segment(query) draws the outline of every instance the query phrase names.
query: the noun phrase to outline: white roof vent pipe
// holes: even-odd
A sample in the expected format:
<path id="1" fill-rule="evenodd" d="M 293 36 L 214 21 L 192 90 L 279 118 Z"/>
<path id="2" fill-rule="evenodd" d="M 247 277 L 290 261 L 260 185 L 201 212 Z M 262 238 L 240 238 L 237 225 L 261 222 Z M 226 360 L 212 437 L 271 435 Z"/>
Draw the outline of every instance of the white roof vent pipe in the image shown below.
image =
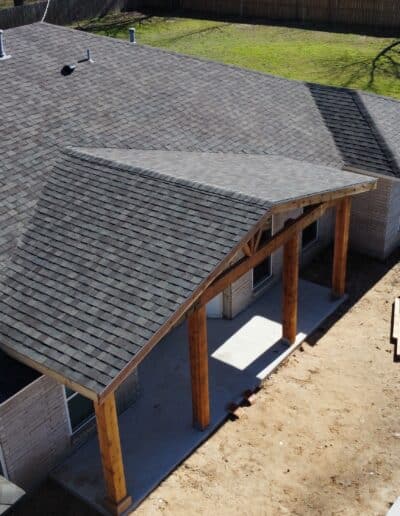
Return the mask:
<path id="1" fill-rule="evenodd" d="M 136 44 L 136 41 L 135 28 L 131 27 L 133 28 L 129 28 L 129 42 L 132 44 Z"/>
<path id="2" fill-rule="evenodd" d="M 6 54 L 4 38 L 4 31 L 2 30 L 0 30 L 0 60 L 5 60 L 10 58 L 12 56 Z"/>
<path id="3" fill-rule="evenodd" d="M 87 63 L 93 64 L 94 62 L 94 61 L 91 56 L 91 52 L 90 49 L 87 49 L 86 53 L 86 57 L 80 60 L 78 60 L 78 63 L 89 62 Z"/>

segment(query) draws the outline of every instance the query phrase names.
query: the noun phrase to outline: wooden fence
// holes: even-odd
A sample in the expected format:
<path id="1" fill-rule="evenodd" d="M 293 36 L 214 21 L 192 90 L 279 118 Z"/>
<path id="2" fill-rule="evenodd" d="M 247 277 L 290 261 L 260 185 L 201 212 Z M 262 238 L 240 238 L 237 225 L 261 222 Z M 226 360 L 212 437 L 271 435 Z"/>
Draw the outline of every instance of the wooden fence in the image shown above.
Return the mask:
<path id="1" fill-rule="evenodd" d="M 116 11 L 120 11 L 124 9 L 133 10 L 139 8 L 140 0 L 51 0 L 46 18 L 46 22 L 64 25 L 90 18 L 101 16 L 109 12 Z M 31 3 L 15 7 L 0 9 L 0 28 L 5 29 L 40 21 L 44 13 L 47 4 L 46 0 L 42 0 L 35 3 Z"/>
<path id="2" fill-rule="evenodd" d="M 400 36 L 400 0 L 142 0 L 142 7 L 180 9 L 189 12 L 195 12 L 204 16 L 256 18 L 277 22 L 312 23 L 335 25 L 361 26 L 366 28 L 399 29 Z"/>
<path id="3" fill-rule="evenodd" d="M 313 23 L 320 24 L 358 26 L 369 28 L 398 30 L 400 36 L 400 0 L 51 0 L 50 6 L 46 20 L 52 23 L 61 24 L 67 24 L 88 18 L 100 16 L 111 11 L 141 9 L 173 10 L 178 9 L 189 13 L 194 12 L 203 16 L 224 17 L 234 17 L 269 20 L 273 22 Z M 47 2 L 42 0 L 35 3 L 31 3 L 17 7 L 0 9 L 0 28 L 8 28 L 41 20 Z"/>

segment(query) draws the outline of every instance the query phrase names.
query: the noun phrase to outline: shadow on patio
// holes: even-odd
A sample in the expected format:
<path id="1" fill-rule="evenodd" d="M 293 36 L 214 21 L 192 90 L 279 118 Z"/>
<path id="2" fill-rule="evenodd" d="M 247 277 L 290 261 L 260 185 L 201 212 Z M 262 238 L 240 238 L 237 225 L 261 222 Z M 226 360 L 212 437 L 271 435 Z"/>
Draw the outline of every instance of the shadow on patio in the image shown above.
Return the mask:
<path id="1" fill-rule="evenodd" d="M 140 366 L 139 371 L 142 392 L 138 401 L 119 417 L 119 422 L 128 490 L 137 505 L 181 462 L 227 419 L 227 406 L 242 399 L 245 390 L 254 388 L 329 315 L 338 307 L 342 300 L 332 302 L 330 289 L 302 280 L 299 286 L 299 331 L 295 345 L 290 347 L 280 340 L 281 332 L 281 283 L 275 285 L 250 307 L 233 320 L 208 319 L 208 332 L 210 363 L 211 424 L 207 431 L 199 432 L 191 427 L 191 396 L 186 323 L 177 327 L 153 350 Z M 104 494 L 103 477 L 97 440 L 95 436 L 78 450 L 53 473 L 53 478 L 63 486 L 101 511 Z"/>

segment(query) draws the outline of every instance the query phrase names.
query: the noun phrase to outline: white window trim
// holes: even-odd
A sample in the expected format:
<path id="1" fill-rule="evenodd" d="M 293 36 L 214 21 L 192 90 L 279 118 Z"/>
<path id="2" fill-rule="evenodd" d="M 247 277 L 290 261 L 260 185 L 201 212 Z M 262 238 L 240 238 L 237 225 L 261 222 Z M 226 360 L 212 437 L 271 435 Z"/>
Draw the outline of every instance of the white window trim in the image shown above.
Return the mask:
<path id="1" fill-rule="evenodd" d="M 314 239 L 304 246 L 304 248 L 302 245 L 302 252 L 304 252 L 307 250 L 317 242 L 318 242 L 319 238 L 319 229 L 320 231 L 319 224 L 319 219 L 313 222 L 316 222 L 316 235 L 315 239 Z"/>
<path id="2" fill-rule="evenodd" d="M 0 445 L 0 462 L 4 478 L 6 478 L 8 481 L 9 479 L 7 468 L 3 451 L 1 444 Z"/>
<path id="3" fill-rule="evenodd" d="M 67 396 L 66 389 L 65 385 L 63 390 L 64 392 L 65 409 L 66 409 L 69 432 L 70 436 L 73 436 L 80 432 L 86 425 L 95 419 L 95 414 L 94 414 L 90 417 L 81 423 L 77 428 L 73 430 L 72 427 L 71 419 L 69 409 L 68 401 L 72 399 L 79 394 L 78 392 L 74 392 L 69 396 Z"/>

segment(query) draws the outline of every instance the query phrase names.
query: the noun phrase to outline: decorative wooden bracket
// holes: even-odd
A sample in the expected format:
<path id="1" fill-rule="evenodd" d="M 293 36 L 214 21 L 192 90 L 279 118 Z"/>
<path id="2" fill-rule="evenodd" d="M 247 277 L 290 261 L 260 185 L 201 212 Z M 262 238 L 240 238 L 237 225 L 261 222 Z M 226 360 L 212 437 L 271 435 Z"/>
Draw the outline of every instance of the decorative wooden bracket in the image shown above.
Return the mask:
<path id="1" fill-rule="evenodd" d="M 263 232 L 267 228 L 263 227 L 262 227 L 258 229 L 258 230 L 247 243 L 246 242 L 242 248 L 242 250 L 245 256 L 250 257 L 254 255 L 257 251 L 259 247 Z"/>
<path id="2" fill-rule="evenodd" d="M 278 232 L 263 246 L 250 256 L 246 256 L 234 264 L 219 276 L 203 293 L 198 300 L 200 304 L 205 304 L 212 299 L 240 277 L 263 261 L 271 254 L 287 242 L 289 239 L 323 215 L 325 211 L 335 205 L 335 202 L 329 202 L 318 205 L 308 212 L 291 221 L 289 225 Z"/>

